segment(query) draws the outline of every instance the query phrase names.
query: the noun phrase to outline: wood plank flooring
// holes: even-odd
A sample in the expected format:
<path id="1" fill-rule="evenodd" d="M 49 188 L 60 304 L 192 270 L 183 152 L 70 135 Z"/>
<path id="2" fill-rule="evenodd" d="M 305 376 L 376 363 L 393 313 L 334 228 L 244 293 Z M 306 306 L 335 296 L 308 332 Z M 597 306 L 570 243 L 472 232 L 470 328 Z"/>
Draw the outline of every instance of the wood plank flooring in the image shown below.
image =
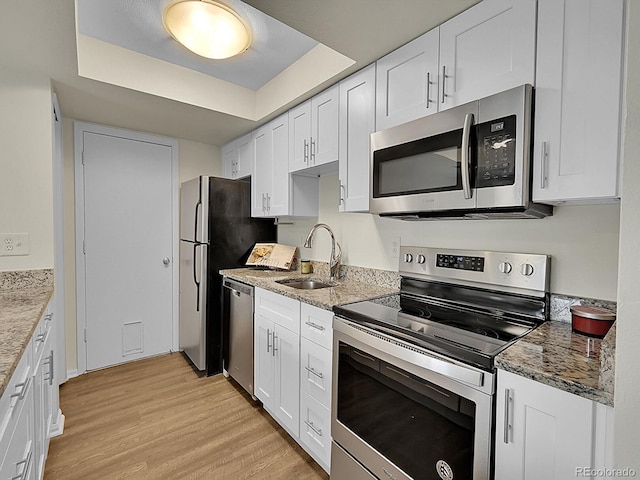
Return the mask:
<path id="1" fill-rule="evenodd" d="M 176 353 L 92 372 L 70 380 L 60 388 L 60 404 L 66 419 L 64 434 L 51 440 L 44 480 L 93 480 L 130 479 L 135 480 L 212 479 L 229 480 L 252 479 L 329 479 L 327 475 L 277 423 L 236 384 L 220 375 L 200 378 L 181 354 Z"/>

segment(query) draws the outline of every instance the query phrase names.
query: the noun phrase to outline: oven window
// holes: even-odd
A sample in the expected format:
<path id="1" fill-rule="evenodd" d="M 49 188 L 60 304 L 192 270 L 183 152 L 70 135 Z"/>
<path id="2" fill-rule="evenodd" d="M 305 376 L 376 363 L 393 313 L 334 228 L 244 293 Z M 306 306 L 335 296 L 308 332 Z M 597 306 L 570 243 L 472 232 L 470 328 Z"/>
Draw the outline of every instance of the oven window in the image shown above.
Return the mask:
<path id="1" fill-rule="evenodd" d="M 441 460 L 450 466 L 455 478 L 473 478 L 473 453 L 475 414 L 475 404 L 468 400 L 348 345 L 340 342 L 338 373 L 337 402 L 337 419 L 364 441 L 414 479 L 428 479 L 439 478 L 436 472 L 436 464 Z"/>
<path id="2" fill-rule="evenodd" d="M 383 149 L 374 152 L 374 197 L 379 197 L 456 190 L 462 190 L 461 169 L 461 147 L 462 130 L 457 130 L 429 138 L 422 139 Z"/>

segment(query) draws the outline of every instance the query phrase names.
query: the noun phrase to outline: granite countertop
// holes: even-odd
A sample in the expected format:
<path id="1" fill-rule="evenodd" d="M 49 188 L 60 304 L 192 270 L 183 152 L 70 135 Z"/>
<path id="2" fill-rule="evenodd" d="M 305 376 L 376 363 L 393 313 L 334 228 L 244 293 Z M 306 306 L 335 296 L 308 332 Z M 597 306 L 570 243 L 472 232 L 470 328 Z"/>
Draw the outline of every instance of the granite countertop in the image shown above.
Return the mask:
<path id="1" fill-rule="evenodd" d="M 53 293 L 53 285 L 33 287 L 29 286 L 15 289 L 0 289 L 0 397 L 4 391 L 33 334 L 34 330 L 41 318 Z"/>
<path id="2" fill-rule="evenodd" d="M 318 307 L 327 310 L 332 310 L 333 306 L 398 294 L 399 289 L 388 286 L 381 286 L 349 279 L 334 282 L 336 286 L 313 290 L 303 290 L 276 283 L 277 280 L 297 278 L 306 279 L 314 279 L 329 283 L 328 277 L 321 272 L 308 274 L 302 274 L 298 271 L 285 271 L 263 270 L 248 268 L 239 268 L 235 269 L 221 270 L 220 274 L 235 280 L 268 290 Z"/>
<path id="3" fill-rule="evenodd" d="M 587 341 L 590 337 L 572 332 L 571 323 L 555 321 L 548 321 L 499 354 L 496 359 L 496 366 L 499 368 L 609 406 L 613 406 L 615 337 L 615 323 L 603 340 L 593 338 L 593 345 L 587 358 Z"/>

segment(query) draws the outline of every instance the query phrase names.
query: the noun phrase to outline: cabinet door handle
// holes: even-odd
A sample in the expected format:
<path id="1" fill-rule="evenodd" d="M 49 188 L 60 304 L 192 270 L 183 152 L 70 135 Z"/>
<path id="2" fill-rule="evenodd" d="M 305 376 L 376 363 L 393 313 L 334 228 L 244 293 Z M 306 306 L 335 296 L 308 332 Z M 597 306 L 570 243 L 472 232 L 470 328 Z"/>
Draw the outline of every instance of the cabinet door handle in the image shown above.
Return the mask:
<path id="1" fill-rule="evenodd" d="M 445 103 L 446 93 L 446 66 L 443 65 L 442 70 L 442 99 L 441 103 L 443 104 Z"/>
<path id="2" fill-rule="evenodd" d="M 340 181 L 339 198 L 339 204 L 342 205 L 344 204 L 346 195 L 346 189 L 345 185 L 341 182 Z"/>
<path id="3" fill-rule="evenodd" d="M 512 422 L 513 412 L 513 394 L 512 390 L 507 388 L 505 391 L 505 400 L 504 423 L 504 443 L 508 445 L 513 428 Z"/>
<path id="4" fill-rule="evenodd" d="M 53 350 L 51 350 L 49 355 L 46 360 L 42 361 L 44 365 L 48 365 L 49 369 L 49 370 L 45 379 L 49 381 L 49 385 L 53 385 L 54 373 L 54 354 Z"/>
<path id="5" fill-rule="evenodd" d="M 305 324 L 310 327 L 316 329 L 320 331 L 324 331 L 325 329 L 325 327 L 321 325 L 319 325 L 309 321 L 306 321 Z"/>
<path id="6" fill-rule="evenodd" d="M 263 192 L 262 197 L 262 211 L 264 215 L 266 213 L 265 202 L 265 195 Z"/>
<path id="7" fill-rule="evenodd" d="M 41 333 L 37 335 L 35 339 L 36 342 L 44 342 L 44 340 L 46 335 L 45 333 Z"/>
<path id="8" fill-rule="evenodd" d="M 323 378 L 323 374 L 321 372 L 317 372 L 312 368 L 308 366 L 304 366 L 307 371 L 321 379 Z"/>
<path id="9" fill-rule="evenodd" d="M 267 202 L 267 213 L 270 213 L 270 194 L 268 193 L 266 194 Z"/>
<path id="10" fill-rule="evenodd" d="M 275 332 L 275 330 L 272 335 L 272 342 L 273 340 L 272 347 L 272 355 L 275 357 L 277 349 L 276 344 L 277 340 L 277 336 Z"/>
<path id="11" fill-rule="evenodd" d="M 547 145 L 547 142 L 541 142 L 541 159 L 540 157 L 541 164 L 541 183 L 540 185 L 541 189 L 545 189 L 547 185 L 548 179 L 548 163 L 549 157 Z"/>
<path id="12" fill-rule="evenodd" d="M 430 83 L 431 85 L 430 76 L 430 72 L 427 72 L 426 85 L 426 108 L 429 109 L 430 107 Z"/>
<path id="13" fill-rule="evenodd" d="M 307 140 L 308 139 L 304 139 L 304 151 L 303 158 L 305 163 L 308 163 L 309 161 L 309 144 Z"/>
<path id="14" fill-rule="evenodd" d="M 312 136 L 310 141 L 311 149 L 310 147 L 311 152 L 310 156 L 311 160 L 311 164 L 314 164 L 315 166 L 316 147 L 316 143 L 313 138 Z"/>
<path id="15" fill-rule="evenodd" d="M 270 344 L 269 339 L 271 335 L 270 329 L 267 329 L 267 341 L 266 350 L 268 354 L 270 350 Z"/>
<path id="16" fill-rule="evenodd" d="M 313 423 L 305 420 L 305 422 L 304 422 L 307 426 L 308 427 L 319 436 L 322 436 L 322 430 L 317 428 Z"/>

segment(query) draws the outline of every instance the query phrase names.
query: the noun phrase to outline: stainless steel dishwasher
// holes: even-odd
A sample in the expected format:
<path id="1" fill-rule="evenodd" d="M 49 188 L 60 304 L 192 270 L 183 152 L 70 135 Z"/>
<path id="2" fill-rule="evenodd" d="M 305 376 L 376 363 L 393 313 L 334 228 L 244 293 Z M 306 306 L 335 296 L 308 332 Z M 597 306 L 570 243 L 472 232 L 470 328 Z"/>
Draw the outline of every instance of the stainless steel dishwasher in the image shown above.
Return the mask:
<path id="1" fill-rule="evenodd" d="M 254 399 L 253 381 L 254 369 L 253 343 L 254 326 L 253 309 L 254 287 L 225 277 L 223 277 L 223 308 L 224 322 L 227 326 L 228 336 L 228 343 L 224 363 L 224 370 L 225 376 L 230 376 L 240 384 Z"/>

